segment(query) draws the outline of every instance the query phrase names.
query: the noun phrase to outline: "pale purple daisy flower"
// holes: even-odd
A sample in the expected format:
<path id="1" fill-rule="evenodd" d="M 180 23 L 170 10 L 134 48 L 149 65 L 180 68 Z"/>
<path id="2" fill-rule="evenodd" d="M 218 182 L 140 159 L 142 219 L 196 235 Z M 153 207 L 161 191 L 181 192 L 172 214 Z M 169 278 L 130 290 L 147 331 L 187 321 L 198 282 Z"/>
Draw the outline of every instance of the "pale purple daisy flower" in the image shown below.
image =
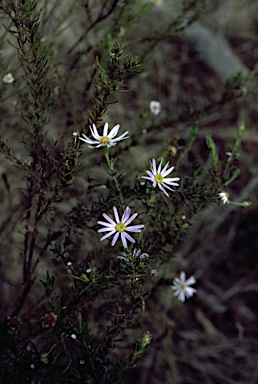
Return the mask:
<path id="1" fill-rule="evenodd" d="M 153 159 L 151 163 L 151 171 L 147 171 L 148 177 L 146 176 L 142 176 L 142 178 L 146 179 L 151 181 L 154 188 L 157 186 L 164 192 L 166 196 L 169 196 L 165 189 L 163 188 L 166 188 L 172 191 L 174 191 L 173 189 L 168 186 L 169 185 L 175 186 L 179 186 L 179 184 L 175 182 L 180 180 L 180 178 L 179 177 L 173 178 L 167 178 L 166 176 L 170 174 L 174 169 L 174 166 L 168 168 L 169 162 L 165 165 L 165 167 L 161 170 L 163 159 L 161 161 L 157 170 L 157 165 L 155 159 Z"/>
<path id="2" fill-rule="evenodd" d="M 97 222 L 105 227 L 100 229 L 99 228 L 98 232 L 109 232 L 101 238 L 100 241 L 104 240 L 110 236 L 115 235 L 111 244 L 113 247 L 121 234 L 122 243 L 124 248 L 127 248 L 127 240 L 135 244 L 135 240 L 126 232 L 141 232 L 145 225 L 141 225 L 127 226 L 137 217 L 138 213 L 134 213 L 130 218 L 131 209 L 127 206 L 120 221 L 119 217 L 118 212 L 116 207 L 113 207 L 114 214 L 115 218 L 115 221 L 110 218 L 107 214 L 103 213 L 103 217 L 108 221 L 106 222 L 99 221 Z"/>
<path id="3" fill-rule="evenodd" d="M 117 134 L 120 127 L 119 123 L 113 127 L 109 133 L 108 132 L 108 123 L 105 123 L 102 137 L 98 132 L 96 127 L 94 123 L 90 128 L 92 135 L 93 136 L 95 140 L 92 139 L 88 137 L 84 134 L 81 135 L 84 137 L 80 137 L 80 139 L 88 144 L 92 144 L 88 146 L 91 148 L 107 147 L 109 148 L 116 145 L 118 141 L 125 139 L 130 137 L 125 135 L 127 135 L 128 131 L 127 131 L 120 136 L 116 138 L 115 137 Z"/>
<path id="4" fill-rule="evenodd" d="M 152 114 L 157 115 L 159 114 L 161 110 L 161 106 L 160 102 L 156 101 L 151 101 L 150 104 L 150 110 Z"/>
<path id="5" fill-rule="evenodd" d="M 189 286 L 196 283 L 196 280 L 194 276 L 189 277 L 191 278 L 186 279 L 186 275 L 184 271 L 180 272 L 180 277 L 178 277 L 173 280 L 173 284 L 172 289 L 175 290 L 174 295 L 178 297 L 178 300 L 184 302 L 185 298 L 189 298 L 194 295 L 193 294 L 197 292 L 197 290 Z"/>

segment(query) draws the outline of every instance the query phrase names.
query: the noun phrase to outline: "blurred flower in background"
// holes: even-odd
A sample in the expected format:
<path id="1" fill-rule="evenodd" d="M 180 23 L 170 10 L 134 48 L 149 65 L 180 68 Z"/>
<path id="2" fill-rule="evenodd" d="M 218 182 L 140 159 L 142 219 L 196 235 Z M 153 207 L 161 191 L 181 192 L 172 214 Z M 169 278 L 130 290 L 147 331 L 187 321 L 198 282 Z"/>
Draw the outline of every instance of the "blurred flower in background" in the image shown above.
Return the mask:
<path id="1" fill-rule="evenodd" d="M 157 115 L 159 114 L 161 110 L 161 106 L 160 102 L 156 101 L 151 101 L 150 104 L 150 110 L 152 114 Z"/>
<path id="2" fill-rule="evenodd" d="M 223 204 L 229 204 L 229 194 L 225 192 L 222 192 L 218 194 Z"/>
<path id="3" fill-rule="evenodd" d="M 6 74 L 3 78 L 3 82 L 6 83 L 12 83 L 14 81 L 14 77 L 13 77 L 12 73 L 10 73 Z"/>
<path id="4" fill-rule="evenodd" d="M 196 283 L 196 280 L 194 276 L 189 277 L 191 278 L 186 279 L 186 275 L 184 271 L 181 272 L 180 273 L 180 277 L 178 277 L 173 280 L 173 284 L 172 289 L 175 290 L 174 295 L 178 297 L 178 300 L 184 302 L 186 298 L 190 298 L 192 295 L 198 291 L 190 286 Z"/>

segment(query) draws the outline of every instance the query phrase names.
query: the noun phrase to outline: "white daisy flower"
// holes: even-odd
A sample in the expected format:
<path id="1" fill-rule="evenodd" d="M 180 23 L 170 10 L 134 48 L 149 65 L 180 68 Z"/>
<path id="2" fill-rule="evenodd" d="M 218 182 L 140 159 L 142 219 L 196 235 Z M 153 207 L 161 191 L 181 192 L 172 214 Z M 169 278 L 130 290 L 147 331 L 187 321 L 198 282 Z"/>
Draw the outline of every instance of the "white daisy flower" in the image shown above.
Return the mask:
<path id="1" fill-rule="evenodd" d="M 229 204 L 230 200 L 229 202 L 229 194 L 226 192 L 222 192 L 217 195 L 220 197 L 220 198 L 223 204 Z"/>
<path id="2" fill-rule="evenodd" d="M 138 213 L 134 213 L 130 218 L 131 209 L 127 206 L 120 221 L 119 217 L 118 212 L 116 207 L 113 207 L 114 214 L 115 218 L 115 221 L 110 218 L 109 216 L 104 213 L 103 216 L 107 221 L 107 222 L 98 221 L 98 224 L 105 226 L 97 231 L 100 232 L 109 232 L 101 238 L 100 241 L 104 240 L 110 236 L 115 235 L 111 244 L 113 247 L 121 234 L 122 243 L 124 248 L 127 248 L 127 240 L 135 244 L 135 240 L 126 232 L 140 232 L 144 227 L 144 225 L 127 226 L 137 217 Z"/>
<path id="3" fill-rule="evenodd" d="M 84 137 L 79 137 L 80 139 L 88 144 L 92 144 L 88 146 L 91 148 L 107 147 L 109 148 L 116 145 L 118 141 L 125 139 L 130 137 L 125 135 L 127 135 L 128 131 L 127 131 L 120 136 L 116 138 L 115 137 L 117 134 L 120 127 L 119 123 L 113 127 L 109 133 L 108 132 L 108 123 L 105 123 L 102 136 L 100 136 L 94 123 L 90 128 L 92 135 L 93 136 L 95 140 L 91 139 L 84 134 L 81 135 Z"/>
<path id="4" fill-rule="evenodd" d="M 166 192 L 164 188 L 166 188 L 172 191 L 174 191 L 173 189 L 168 186 L 169 185 L 175 186 L 179 186 L 179 184 L 175 182 L 180 180 L 180 178 L 179 177 L 173 178 L 169 178 L 165 177 L 168 175 L 174 170 L 174 166 L 173 166 L 168 169 L 169 161 L 165 166 L 165 167 L 161 170 L 163 159 L 161 161 L 157 170 L 157 165 L 155 159 L 153 159 L 151 163 L 151 167 L 152 167 L 151 171 L 147 171 L 148 177 L 146 176 L 142 176 L 142 178 L 146 179 L 151 181 L 154 188 L 157 186 L 164 192 L 166 196 L 169 196 L 167 192 Z"/>
<path id="5" fill-rule="evenodd" d="M 12 83 L 14 81 L 14 77 L 13 77 L 12 73 L 10 73 L 6 74 L 3 78 L 3 82 L 6 83 Z"/>
<path id="6" fill-rule="evenodd" d="M 157 115 L 159 114 L 161 110 L 161 106 L 160 102 L 156 101 L 151 101 L 150 104 L 150 110 L 152 114 Z"/>
<path id="7" fill-rule="evenodd" d="M 132 253 L 131 254 L 132 257 L 135 258 L 141 258 L 139 259 L 143 260 L 149 257 L 150 256 L 146 253 L 142 253 L 141 249 L 133 249 Z M 122 252 L 122 256 L 117 256 L 118 259 L 121 259 L 127 262 L 128 262 L 128 256 L 126 252 Z"/>
<path id="8" fill-rule="evenodd" d="M 194 295 L 193 294 L 197 292 L 197 290 L 189 286 L 196 283 L 196 280 L 194 276 L 192 276 L 186 280 L 186 275 L 184 271 L 180 272 L 180 277 L 178 277 L 173 280 L 173 284 L 172 289 L 175 290 L 174 295 L 178 297 L 178 300 L 184 302 L 185 298 L 189 298 Z"/>

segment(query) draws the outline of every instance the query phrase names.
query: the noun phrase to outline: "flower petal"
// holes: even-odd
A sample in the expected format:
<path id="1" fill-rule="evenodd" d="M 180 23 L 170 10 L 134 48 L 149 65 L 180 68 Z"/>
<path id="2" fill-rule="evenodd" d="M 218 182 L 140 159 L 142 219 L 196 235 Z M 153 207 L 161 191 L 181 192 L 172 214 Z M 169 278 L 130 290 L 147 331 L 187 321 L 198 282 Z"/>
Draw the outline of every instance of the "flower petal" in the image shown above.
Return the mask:
<path id="1" fill-rule="evenodd" d="M 99 144 L 95 146 L 87 146 L 90 148 L 95 148 L 93 149 L 98 148 L 104 146 L 104 144 Z"/>
<path id="2" fill-rule="evenodd" d="M 196 294 L 197 290 L 191 287 L 186 287 L 184 291 L 185 291 L 185 294 L 187 298 L 192 297 L 195 292 Z"/>
<path id="3" fill-rule="evenodd" d="M 111 140 L 114 141 L 118 141 L 128 138 L 130 138 L 130 136 L 126 136 L 126 135 L 128 132 L 128 131 L 124 133 L 118 137 L 114 139 Z"/>
<path id="4" fill-rule="evenodd" d="M 150 171 L 146 171 L 148 175 L 152 178 L 153 181 L 154 179 L 154 174 Z"/>
<path id="5" fill-rule="evenodd" d="M 100 142 L 91 139 L 84 134 L 81 135 L 85 137 L 79 137 L 79 139 L 89 144 L 97 144 Z"/>
<path id="6" fill-rule="evenodd" d="M 150 177 L 142 176 L 142 178 L 152 181 L 153 181 L 153 177 Z"/>
<path id="7" fill-rule="evenodd" d="M 107 228 L 102 228 L 97 231 L 98 233 L 103 232 L 109 232 L 107 231 L 115 233 L 116 231 L 116 229 L 114 228 L 109 228 L 105 227 Z"/>
<path id="8" fill-rule="evenodd" d="M 109 137 L 108 132 L 108 123 L 106 122 L 104 126 L 103 132 L 103 136 L 107 136 L 108 135 Z"/>
<path id="9" fill-rule="evenodd" d="M 135 241 L 128 233 L 124 232 L 123 231 L 122 236 L 124 235 L 124 237 L 128 239 L 131 243 L 135 243 Z"/>
<path id="10" fill-rule="evenodd" d="M 110 132 L 109 131 L 108 137 L 111 139 L 116 136 L 118 131 L 120 127 L 120 125 L 118 124 L 114 126 Z"/>
<path id="11" fill-rule="evenodd" d="M 112 231 L 108 233 L 101 238 L 100 241 L 103 241 L 104 240 L 115 233 L 115 231 Z"/>
<path id="12" fill-rule="evenodd" d="M 169 164 L 169 163 L 168 161 L 164 167 L 161 172 L 162 176 L 164 176 L 164 171 L 165 173 Z M 173 168 L 174 168 L 174 167 L 173 166 Z"/>
<path id="13" fill-rule="evenodd" d="M 125 237 L 126 233 L 124 232 L 121 233 L 121 237 L 122 243 L 124 248 L 128 248 L 127 247 L 126 235 Z"/>
<path id="14" fill-rule="evenodd" d="M 154 158 L 152 161 L 152 172 L 155 176 L 157 174 L 156 167 L 156 162 Z"/>
<path id="15" fill-rule="evenodd" d="M 126 227 L 126 231 L 133 232 L 141 232 L 141 229 L 145 228 L 144 227 L 144 225 L 136 225 L 134 226 Z"/>
<path id="16" fill-rule="evenodd" d="M 103 225 L 107 227 L 110 227 L 110 229 L 114 229 L 115 228 L 115 224 L 114 226 L 115 223 L 113 224 L 101 221 L 96 222 L 101 225 Z"/>
<path id="17" fill-rule="evenodd" d="M 196 283 L 196 280 L 194 276 L 192 276 L 186 280 L 185 283 L 187 285 L 191 285 Z"/>
<path id="18" fill-rule="evenodd" d="M 183 302 L 185 301 L 185 295 L 184 291 L 180 291 L 178 294 L 178 299 Z"/>
<path id="19" fill-rule="evenodd" d="M 90 129 L 92 134 L 95 139 L 99 141 L 100 137 L 100 135 L 99 135 L 95 124 L 92 125 L 94 126 L 90 127 Z"/>
<path id="20" fill-rule="evenodd" d="M 120 222 L 118 212 L 116 207 L 113 207 L 113 209 L 115 217 L 116 223 L 119 223 Z"/>
<path id="21" fill-rule="evenodd" d="M 127 206 L 124 212 L 122 217 L 121 222 L 125 224 L 129 217 L 130 217 L 131 209 L 128 207 Z"/>
<path id="22" fill-rule="evenodd" d="M 158 167 L 157 173 L 160 174 L 161 173 L 161 169 L 163 160 L 163 158 L 162 158 L 160 163 Z"/>
<path id="23" fill-rule="evenodd" d="M 161 174 L 164 178 L 165 177 L 171 173 L 173 172 L 174 168 L 174 166 L 173 166 L 166 170 L 166 168 L 169 163 L 168 162 L 162 171 Z"/>
<path id="24" fill-rule="evenodd" d="M 180 178 L 165 178 L 163 181 L 163 183 L 172 184 L 170 185 L 175 185 L 179 186 L 179 184 L 174 182 L 180 180 Z"/>
<path id="25" fill-rule="evenodd" d="M 129 219 L 128 217 L 128 220 L 122 222 L 126 225 L 126 226 L 130 224 L 138 215 L 138 213 L 134 213 Z"/>
<path id="26" fill-rule="evenodd" d="M 165 190 L 161 184 L 159 182 L 158 186 L 167 197 L 169 197 L 169 195 Z"/>
<path id="27" fill-rule="evenodd" d="M 107 214 L 103 213 L 103 217 L 109 222 L 113 225 L 115 226 L 116 225 L 115 221 L 112 220 Z"/>
<path id="28" fill-rule="evenodd" d="M 114 237 L 112 241 L 111 246 L 114 246 L 118 238 L 120 233 L 118 232 L 117 232 Z"/>

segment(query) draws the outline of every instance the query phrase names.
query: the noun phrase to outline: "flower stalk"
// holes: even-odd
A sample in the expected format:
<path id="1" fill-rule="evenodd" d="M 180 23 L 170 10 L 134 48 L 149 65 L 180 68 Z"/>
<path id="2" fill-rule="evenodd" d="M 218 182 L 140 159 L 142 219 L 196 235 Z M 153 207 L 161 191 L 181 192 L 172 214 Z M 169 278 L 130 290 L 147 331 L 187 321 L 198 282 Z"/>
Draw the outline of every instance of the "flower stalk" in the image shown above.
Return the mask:
<path id="1" fill-rule="evenodd" d="M 115 165 L 116 159 L 112 158 L 109 157 L 109 152 L 110 148 L 106 147 L 105 146 L 104 151 L 105 156 L 110 172 L 110 174 L 117 190 L 121 204 L 121 205 L 124 211 L 125 209 L 125 203 L 123 195 L 117 178 L 116 176 Z"/>

